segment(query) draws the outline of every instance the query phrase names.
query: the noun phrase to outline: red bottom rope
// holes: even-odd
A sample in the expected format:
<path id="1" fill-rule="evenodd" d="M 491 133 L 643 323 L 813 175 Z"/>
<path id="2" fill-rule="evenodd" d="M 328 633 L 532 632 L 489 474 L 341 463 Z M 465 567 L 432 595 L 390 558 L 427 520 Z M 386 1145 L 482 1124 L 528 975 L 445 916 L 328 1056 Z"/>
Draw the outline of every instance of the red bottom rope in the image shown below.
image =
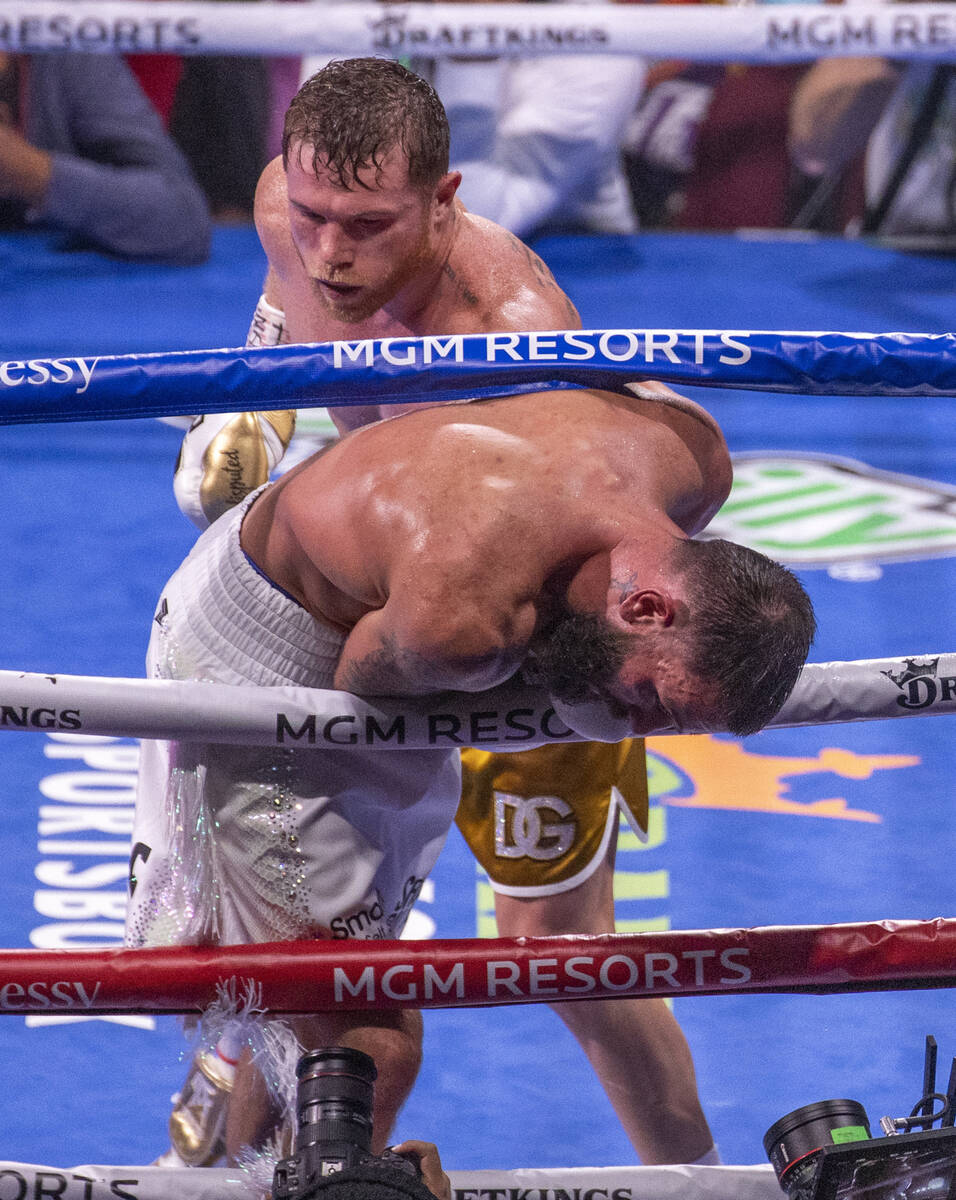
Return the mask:
<path id="1" fill-rule="evenodd" d="M 631 996 L 671 996 L 774 992 L 839 992 L 956 986 L 956 920 L 937 920 L 614 935 L 504 939 L 373 942 L 308 941 L 241 946 L 60 951 L 0 950 L 0 1013 L 65 1012 L 89 1014 L 198 1012 L 213 1004 L 223 984 L 252 985 L 260 1009 L 275 1014 L 377 1008 L 483 1006 Z"/>

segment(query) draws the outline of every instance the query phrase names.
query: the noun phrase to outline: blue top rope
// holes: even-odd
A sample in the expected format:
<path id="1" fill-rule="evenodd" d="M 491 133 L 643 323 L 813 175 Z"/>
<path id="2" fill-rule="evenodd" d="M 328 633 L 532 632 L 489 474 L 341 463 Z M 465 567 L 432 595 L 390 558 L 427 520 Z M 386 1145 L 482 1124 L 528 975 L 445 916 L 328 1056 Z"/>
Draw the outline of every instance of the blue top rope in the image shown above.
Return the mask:
<path id="1" fill-rule="evenodd" d="M 251 349 L 226 349 L 99 357 L 50 357 L 0 362 L 0 424 L 115 419 L 220 412 L 482 398 L 575 386 L 619 391 L 628 382 L 642 378 L 677 384 L 815 395 L 956 396 L 956 334 L 857 333 L 713 330 L 616 329 L 428 336 L 329 342 Z"/>

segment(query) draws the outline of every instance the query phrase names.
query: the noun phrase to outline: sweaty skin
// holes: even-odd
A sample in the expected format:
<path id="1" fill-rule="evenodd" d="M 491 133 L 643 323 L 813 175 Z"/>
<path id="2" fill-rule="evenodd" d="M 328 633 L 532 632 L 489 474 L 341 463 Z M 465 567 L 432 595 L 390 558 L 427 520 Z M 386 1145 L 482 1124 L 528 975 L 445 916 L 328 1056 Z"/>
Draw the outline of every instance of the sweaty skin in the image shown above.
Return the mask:
<path id="1" fill-rule="evenodd" d="M 589 489 L 646 513 L 664 539 L 702 526 L 729 489 L 730 467 L 722 438 L 710 418 L 685 401 L 684 410 L 577 393 L 505 401 L 516 406 L 500 425 L 501 405 L 492 402 L 400 416 L 399 406 L 357 405 L 330 411 L 340 433 L 395 417 L 351 437 L 287 475 L 258 499 L 244 521 L 242 543 L 263 569 L 325 622 L 350 635 L 336 686 L 359 691 L 426 691 L 451 678 L 457 687 L 478 686 L 511 670 L 549 603 L 547 587 L 582 605 L 601 610 L 610 572 L 605 554 L 593 552 L 612 538 L 613 507 L 596 514 Z M 255 220 L 269 262 L 265 298 L 285 315 L 285 340 L 294 341 L 580 329 L 580 316 L 543 261 L 511 233 L 467 211 L 455 196 L 461 176 L 451 171 L 429 189 L 412 188 L 402 154 L 387 153 L 381 167 L 344 182 L 331 176 L 306 145 L 291 144 L 287 171 L 278 158 L 265 169 L 257 192 Z M 713 1144 L 698 1101 L 690 1052 L 665 1002 L 645 999 L 606 1005 L 575 1005 L 572 1026 L 644 1162 L 693 1162 Z M 422 1022 L 418 1013 L 383 1011 L 372 1014 L 324 1014 L 300 1019 L 295 1028 L 304 1045 L 356 1045 L 379 1065 L 372 1151 L 379 1152 L 418 1071 Z M 611 856 L 583 888 L 528 903 L 497 896 L 500 934 L 614 931 Z M 274 1119 L 255 1071 L 238 1078 L 225 1133 L 229 1156 L 269 1135 Z M 416 659 L 386 665 L 382 644 L 394 646 L 397 631 L 382 628 L 393 617 L 425 643 Z M 642 421 L 628 426 L 626 442 L 640 452 L 626 457 L 619 427 L 632 413 Z M 656 470 L 637 464 L 650 443 L 661 453 Z M 475 611 L 494 618 L 470 631 L 463 619 Z M 561 484 L 547 503 L 532 482 Z M 531 562 L 518 544 L 521 537 L 536 548 Z M 476 571 L 472 551 L 486 555 L 485 570 Z M 645 389 L 678 400 L 660 384 Z M 443 643 L 440 673 L 434 635 Z M 499 594 L 492 578 L 510 581 Z M 648 726 L 670 717 L 654 714 Z"/>
<path id="2" fill-rule="evenodd" d="M 270 264 L 265 291 L 268 301 L 285 312 L 288 339 L 292 342 L 423 335 L 581 328 L 580 316 L 541 259 L 508 231 L 467 211 L 455 195 L 461 175 L 452 171 L 427 195 L 409 187 L 406 159 L 395 150 L 386 156 L 382 171 L 360 170 L 359 179 L 369 185 L 343 189 L 320 165 L 314 170 L 310 152 L 291 154 L 287 172 L 278 158 L 265 168 L 257 190 L 255 213 L 258 232 Z M 341 432 L 402 411 L 401 407 L 356 406 L 332 411 Z"/>
<path id="3" fill-rule="evenodd" d="M 534 633 L 555 599 L 574 600 L 576 587 L 593 594 L 593 577 L 604 572 L 604 592 L 613 580 L 612 551 L 632 535 L 681 537 L 703 527 L 726 497 L 730 481 L 729 457 L 717 426 L 704 411 L 599 392 L 573 390 L 537 393 L 486 402 L 425 408 L 357 431 L 289 472 L 255 501 L 242 526 L 242 546 L 259 567 L 320 621 L 348 634 L 334 686 L 370 694 L 424 694 L 445 690 L 481 691 L 510 677 L 521 664 Z"/>

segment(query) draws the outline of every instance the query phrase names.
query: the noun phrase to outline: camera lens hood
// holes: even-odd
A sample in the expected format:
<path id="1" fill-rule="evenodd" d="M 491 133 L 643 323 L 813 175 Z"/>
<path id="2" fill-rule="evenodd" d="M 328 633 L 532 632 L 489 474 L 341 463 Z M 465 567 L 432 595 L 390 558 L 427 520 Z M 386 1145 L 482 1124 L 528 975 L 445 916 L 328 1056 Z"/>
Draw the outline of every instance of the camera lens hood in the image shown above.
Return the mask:
<path id="1" fill-rule="evenodd" d="M 824 1146 L 871 1138 L 867 1112 L 859 1102 L 848 1099 L 832 1099 L 811 1104 L 793 1111 L 775 1122 L 765 1134 L 763 1140 L 764 1147 L 782 1188 L 789 1194 L 803 1187 L 816 1167 L 817 1154 Z"/>

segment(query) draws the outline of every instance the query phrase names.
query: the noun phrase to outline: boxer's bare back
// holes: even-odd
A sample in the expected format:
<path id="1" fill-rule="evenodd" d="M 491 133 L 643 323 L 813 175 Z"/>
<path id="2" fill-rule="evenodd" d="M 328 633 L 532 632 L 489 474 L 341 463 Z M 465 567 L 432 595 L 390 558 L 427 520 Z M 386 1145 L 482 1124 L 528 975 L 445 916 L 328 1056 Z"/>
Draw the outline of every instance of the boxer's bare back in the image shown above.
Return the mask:
<path id="1" fill-rule="evenodd" d="M 436 664 L 442 662 L 441 646 L 457 640 L 454 677 L 423 674 L 421 691 L 448 686 L 477 690 L 507 678 L 517 667 L 552 595 L 564 590 L 588 561 L 609 553 L 623 538 L 658 528 L 678 537 L 702 529 L 727 494 L 731 470 L 724 441 L 711 417 L 685 400 L 678 406 L 601 392 L 576 390 L 534 393 L 483 402 L 426 408 L 359 430 L 290 471 L 255 502 L 243 523 L 242 546 L 262 570 L 320 620 L 345 632 L 388 605 L 390 623 L 413 643 L 434 644 Z M 490 644 L 496 654 L 481 657 Z"/>

